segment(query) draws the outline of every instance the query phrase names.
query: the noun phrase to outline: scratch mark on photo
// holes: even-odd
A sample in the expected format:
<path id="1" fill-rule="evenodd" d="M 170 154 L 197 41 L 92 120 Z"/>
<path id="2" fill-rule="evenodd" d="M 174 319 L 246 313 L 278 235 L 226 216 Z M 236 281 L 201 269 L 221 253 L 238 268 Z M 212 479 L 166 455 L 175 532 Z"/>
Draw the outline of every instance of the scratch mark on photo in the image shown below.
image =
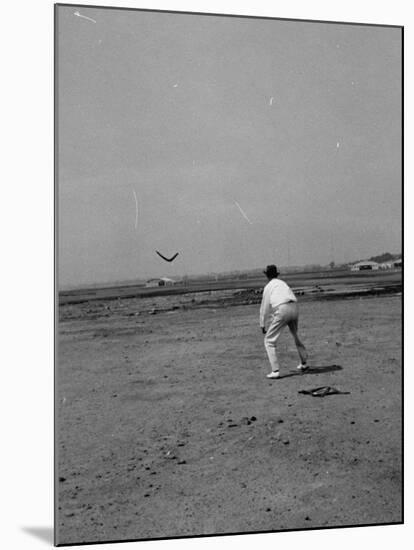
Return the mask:
<path id="1" fill-rule="evenodd" d="M 96 20 L 93 19 L 87 16 L 82 15 L 79 11 L 75 11 L 74 14 L 76 16 L 90 21 L 96 24 Z"/>
<path id="2" fill-rule="evenodd" d="M 248 223 L 252 225 L 253 224 L 241 207 L 237 201 L 234 201 L 235 204 L 238 208 L 242 215 L 247 221 Z"/>

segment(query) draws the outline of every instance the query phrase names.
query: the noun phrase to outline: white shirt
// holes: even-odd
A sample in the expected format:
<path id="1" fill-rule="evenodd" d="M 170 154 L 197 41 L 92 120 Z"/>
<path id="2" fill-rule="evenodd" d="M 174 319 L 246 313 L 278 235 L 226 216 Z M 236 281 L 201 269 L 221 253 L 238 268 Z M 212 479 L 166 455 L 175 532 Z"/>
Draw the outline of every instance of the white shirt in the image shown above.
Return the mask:
<path id="1" fill-rule="evenodd" d="M 282 304 L 292 301 L 296 302 L 297 300 L 293 292 L 285 282 L 279 279 L 275 278 L 270 280 L 264 288 L 260 310 L 260 326 L 265 327 L 269 319 L 270 315 L 274 313 L 275 309 Z"/>

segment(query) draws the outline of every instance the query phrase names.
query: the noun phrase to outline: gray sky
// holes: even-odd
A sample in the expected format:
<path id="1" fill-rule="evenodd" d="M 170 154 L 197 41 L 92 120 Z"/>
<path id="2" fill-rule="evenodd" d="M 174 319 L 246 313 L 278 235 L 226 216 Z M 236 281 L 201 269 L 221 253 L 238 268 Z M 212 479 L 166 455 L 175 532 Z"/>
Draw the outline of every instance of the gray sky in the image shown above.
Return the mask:
<path id="1" fill-rule="evenodd" d="M 401 30 L 394 28 L 295 22 L 87 8 L 58 7 L 58 176 L 59 286 L 159 276 L 168 276 L 259 267 L 270 263 L 285 264 L 329 263 L 355 260 L 386 251 L 401 252 Z M 155 249 L 167 255 L 181 253 L 171 265 L 156 256 Z M 74 11 L 95 21 L 74 15 Z"/>

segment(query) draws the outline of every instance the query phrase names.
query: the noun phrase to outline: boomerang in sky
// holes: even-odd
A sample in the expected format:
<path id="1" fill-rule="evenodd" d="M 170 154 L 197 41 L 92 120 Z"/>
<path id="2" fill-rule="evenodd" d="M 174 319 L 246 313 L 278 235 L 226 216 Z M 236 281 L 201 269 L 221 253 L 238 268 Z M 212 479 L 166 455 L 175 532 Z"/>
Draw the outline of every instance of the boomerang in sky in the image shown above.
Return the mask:
<path id="1" fill-rule="evenodd" d="M 163 255 L 158 251 L 155 252 L 163 259 L 168 262 L 172 262 L 178 255 L 179 254 L 178 252 L 174 254 L 171 258 L 168 258 Z"/>

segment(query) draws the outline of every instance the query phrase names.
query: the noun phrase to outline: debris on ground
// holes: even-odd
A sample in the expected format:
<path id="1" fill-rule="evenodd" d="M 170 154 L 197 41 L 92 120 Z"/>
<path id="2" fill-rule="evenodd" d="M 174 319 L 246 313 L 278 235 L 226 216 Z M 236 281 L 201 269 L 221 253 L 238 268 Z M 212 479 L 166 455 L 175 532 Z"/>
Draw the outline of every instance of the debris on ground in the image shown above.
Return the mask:
<path id="1" fill-rule="evenodd" d="M 320 387 L 308 390 L 301 390 L 297 392 L 301 394 L 311 395 L 317 397 L 324 397 L 328 395 L 341 394 L 350 394 L 350 392 L 345 392 L 341 391 L 334 387 L 330 386 L 322 386 L 324 387 Z"/>

